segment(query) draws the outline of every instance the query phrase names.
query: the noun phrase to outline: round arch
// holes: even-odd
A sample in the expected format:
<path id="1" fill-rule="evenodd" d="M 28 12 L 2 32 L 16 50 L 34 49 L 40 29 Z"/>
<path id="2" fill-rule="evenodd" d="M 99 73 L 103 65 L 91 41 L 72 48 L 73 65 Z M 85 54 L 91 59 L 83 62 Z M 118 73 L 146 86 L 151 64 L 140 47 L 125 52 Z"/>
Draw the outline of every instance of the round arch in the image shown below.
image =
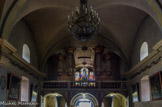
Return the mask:
<path id="1" fill-rule="evenodd" d="M 19 21 L 25 16 L 31 13 L 32 12 L 37 11 L 37 10 L 51 7 L 56 8 L 65 8 L 69 10 L 71 10 L 73 9 L 65 5 L 58 5 L 60 4 L 54 5 L 48 4 L 44 5 L 36 6 L 35 7 L 24 12 L 23 13 L 22 15 L 17 16 L 17 14 L 27 2 L 27 0 L 23 0 L 15 2 L 14 2 L 12 7 L 8 12 L 8 14 L 6 14 L 5 21 L 4 19 L 1 25 L 1 29 L 0 30 L 2 34 L 2 38 L 8 38 L 9 34 L 12 29 L 16 24 Z M 151 8 L 151 6 L 149 9 L 143 5 L 135 5 L 137 4 L 131 1 L 129 3 L 128 1 L 126 2 L 114 1 L 110 3 L 104 3 L 104 4 L 99 6 L 93 9 L 98 9 L 102 7 L 105 7 L 111 5 L 119 5 L 132 7 L 140 10 L 144 12 L 153 18 L 156 23 L 158 24 L 158 25 L 160 29 L 160 21 L 159 22 L 158 18 L 161 19 L 160 18 Z M 148 4 L 149 4 L 147 0 L 144 1 Z"/>
<path id="2" fill-rule="evenodd" d="M 103 98 L 107 96 L 114 95 L 118 95 L 122 97 L 126 98 L 127 96 L 121 93 L 108 93 L 104 95 Z"/>
<path id="3" fill-rule="evenodd" d="M 92 101 L 94 105 L 94 107 L 99 107 L 98 101 L 97 100 L 92 94 L 88 93 L 80 93 L 78 94 L 77 94 L 72 98 L 70 103 L 70 107 L 74 107 L 76 102 L 80 99 L 86 98 Z"/>
<path id="4" fill-rule="evenodd" d="M 43 96 L 44 97 L 51 96 L 49 95 L 53 95 L 64 96 L 61 94 L 56 92 L 54 93 L 49 93 Z"/>
<path id="5" fill-rule="evenodd" d="M 55 107 L 63 106 L 67 105 L 67 99 L 61 94 L 56 92 L 54 93 L 50 93 L 46 94 L 42 97 L 42 101 L 44 101 L 40 104 L 42 105 L 46 107 L 46 106 Z"/>
<path id="6" fill-rule="evenodd" d="M 62 93 L 58 92 L 46 92 L 41 96 L 43 97 L 47 97 L 48 95 L 57 94 L 63 97 L 67 100 L 66 96 Z"/>
<path id="7" fill-rule="evenodd" d="M 123 94 L 119 93 L 110 93 L 108 94 L 107 94 L 103 97 L 102 102 L 102 106 L 100 107 L 104 106 L 102 107 L 106 106 L 107 107 L 108 106 L 115 107 L 113 106 L 118 107 L 127 107 L 128 102 L 127 99 Z"/>
<path id="8" fill-rule="evenodd" d="M 129 64 L 127 59 L 125 55 L 122 51 L 118 45 L 111 40 L 101 36 L 102 35 L 99 35 L 88 43 L 91 44 L 89 43 L 96 45 L 96 43 L 94 44 L 95 41 L 101 41 L 97 43 L 100 45 L 107 46 L 105 45 L 113 47 L 113 49 L 111 51 L 118 55 L 126 65 L 125 67 L 125 71 L 127 71 L 129 67 Z M 73 44 L 77 44 L 77 43 L 75 43 L 79 41 L 76 41 L 72 43 L 71 42 L 72 36 L 66 36 L 68 37 L 64 37 L 61 41 L 57 42 L 56 41 L 52 43 L 56 43 L 52 45 L 49 45 L 48 51 L 45 52 L 47 52 L 44 56 L 43 60 L 41 62 L 41 66 L 42 68 L 41 69 L 43 73 L 45 66 L 46 62 L 47 64 L 48 58 L 50 58 L 54 53 L 54 51 L 55 53 L 57 49 L 61 49 L 65 48 L 60 46 L 64 46 L 62 44 L 66 43 L 65 42 L 72 45 L 73 47 Z M 77 45 L 77 46 L 75 45 L 77 47 L 79 46 Z"/>

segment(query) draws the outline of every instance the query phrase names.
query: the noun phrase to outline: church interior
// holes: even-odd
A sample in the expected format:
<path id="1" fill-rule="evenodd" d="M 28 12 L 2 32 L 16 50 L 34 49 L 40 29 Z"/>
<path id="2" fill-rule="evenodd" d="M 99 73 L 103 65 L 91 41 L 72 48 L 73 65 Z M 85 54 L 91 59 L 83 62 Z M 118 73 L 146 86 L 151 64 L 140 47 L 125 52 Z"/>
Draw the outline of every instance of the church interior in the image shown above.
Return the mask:
<path id="1" fill-rule="evenodd" d="M 162 0 L 0 0 L 0 107 L 70 107 L 162 107 Z"/>

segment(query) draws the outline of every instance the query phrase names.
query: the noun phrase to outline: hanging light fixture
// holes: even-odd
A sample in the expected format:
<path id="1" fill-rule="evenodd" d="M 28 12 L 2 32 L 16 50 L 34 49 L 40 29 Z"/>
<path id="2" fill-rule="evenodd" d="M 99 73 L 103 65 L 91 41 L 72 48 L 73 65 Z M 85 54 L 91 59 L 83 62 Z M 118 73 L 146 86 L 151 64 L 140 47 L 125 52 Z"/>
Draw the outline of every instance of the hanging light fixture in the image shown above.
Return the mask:
<path id="1" fill-rule="evenodd" d="M 77 6 L 76 9 L 76 13 L 72 12 L 72 16 L 68 15 L 68 27 L 72 34 L 76 39 L 81 41 L 84 42 L 85 42 L 91 39 L 96 35 L 97 35 L 98 31 L 99 31 L 100 19 L 97 12 L 92 9 L 92 8 L 91 6 L 89 11 L 88 9 L 87 2 L 87 0 L 80 0 L 80 10 Z"/>

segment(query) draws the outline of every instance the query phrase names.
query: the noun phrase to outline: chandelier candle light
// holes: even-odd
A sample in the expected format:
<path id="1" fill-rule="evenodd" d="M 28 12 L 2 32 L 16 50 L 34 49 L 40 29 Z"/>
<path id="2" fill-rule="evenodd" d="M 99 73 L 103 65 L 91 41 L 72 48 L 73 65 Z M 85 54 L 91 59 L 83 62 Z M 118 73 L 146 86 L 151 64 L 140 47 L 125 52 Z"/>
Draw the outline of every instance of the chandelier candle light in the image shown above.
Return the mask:
<path id="1" fill-rule="evenodd" d="M 92 5 L 90 8 L 90 10 L 88 10 L 87 1 L 88 0 L 80 0 L 80 10 L 77 6 L 76 8 L 76 12 L 74 16 L 74 12 L 72 10 L 72 16 L 68 15 L 68 27 L 72 34 L 76 39 L 81 41 L 84 42 L 85 42 L 92 39 L 96 34 L 97 36 L 98 30 L 99 32 L 100 19 L 97 12 L 92 9 Z"/>

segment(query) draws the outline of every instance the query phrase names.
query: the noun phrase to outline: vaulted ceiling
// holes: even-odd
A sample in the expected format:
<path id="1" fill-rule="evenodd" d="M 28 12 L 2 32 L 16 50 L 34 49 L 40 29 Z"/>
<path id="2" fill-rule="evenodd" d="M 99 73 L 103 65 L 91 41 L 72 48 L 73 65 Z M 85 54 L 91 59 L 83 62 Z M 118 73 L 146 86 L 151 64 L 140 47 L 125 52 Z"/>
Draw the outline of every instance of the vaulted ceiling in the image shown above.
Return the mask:
<path id="1" fill-rule="evenodd" d="M 34 39 L 35 39 L 38 50 L 38 52 L 39 56 L 42 61 L 56 43 L 67 38 L 72 36 L 70 32 L 68 31 L 67 26 L 67 15 L 72 13 L 71 12 L 71 11 L 75 11 L 75 7 L 80 5 L 79 4 L 79 0 L 22 0 L 16 8 L 15 8 L 10 12 L 14 12 L 17 14 L 13 14 L 14 17 L 8 20 L 12 21 L 10 29 L 12 29 L 16 24 L 16 23 L 22 19 L 24 19 L 32 31 Z M 149 16 L 155 19 L 154 14 L 154 13 L 145 0 L 89 0 L 88 5 L 91 6 L 99 13 L 99 17 L 101 18 L 101 25 L 100 32 L 98 36 L 104 39 L 107 39 L 120 49 L 123 54 L 128 62 L 130 61 L 130 57 L 132 49 L 131 49 L 135 41 L 136 36 L 141 24 L 145 18 Z M 97 44 L 102 43 L 102 39 L 96 43 Z M 7 0 L 7 1 L 8 5 L 10 3 L 8 1 L 12 1 L 11 0 Z M 73 39 L 69 39 L 73 42 L 75 40 Z M 95 38 L 93 43 L 94 45 L 95 43 Z M 81 44 L 83 44 L 79 42 L 75 42 Z M 5 25 L 4 27 L 4 32 L 5 30 Z M 105 45 L 109 45 L 107 44 L 105 43 Z M 61 44 L 64 45 L 66 44 Z"/>

